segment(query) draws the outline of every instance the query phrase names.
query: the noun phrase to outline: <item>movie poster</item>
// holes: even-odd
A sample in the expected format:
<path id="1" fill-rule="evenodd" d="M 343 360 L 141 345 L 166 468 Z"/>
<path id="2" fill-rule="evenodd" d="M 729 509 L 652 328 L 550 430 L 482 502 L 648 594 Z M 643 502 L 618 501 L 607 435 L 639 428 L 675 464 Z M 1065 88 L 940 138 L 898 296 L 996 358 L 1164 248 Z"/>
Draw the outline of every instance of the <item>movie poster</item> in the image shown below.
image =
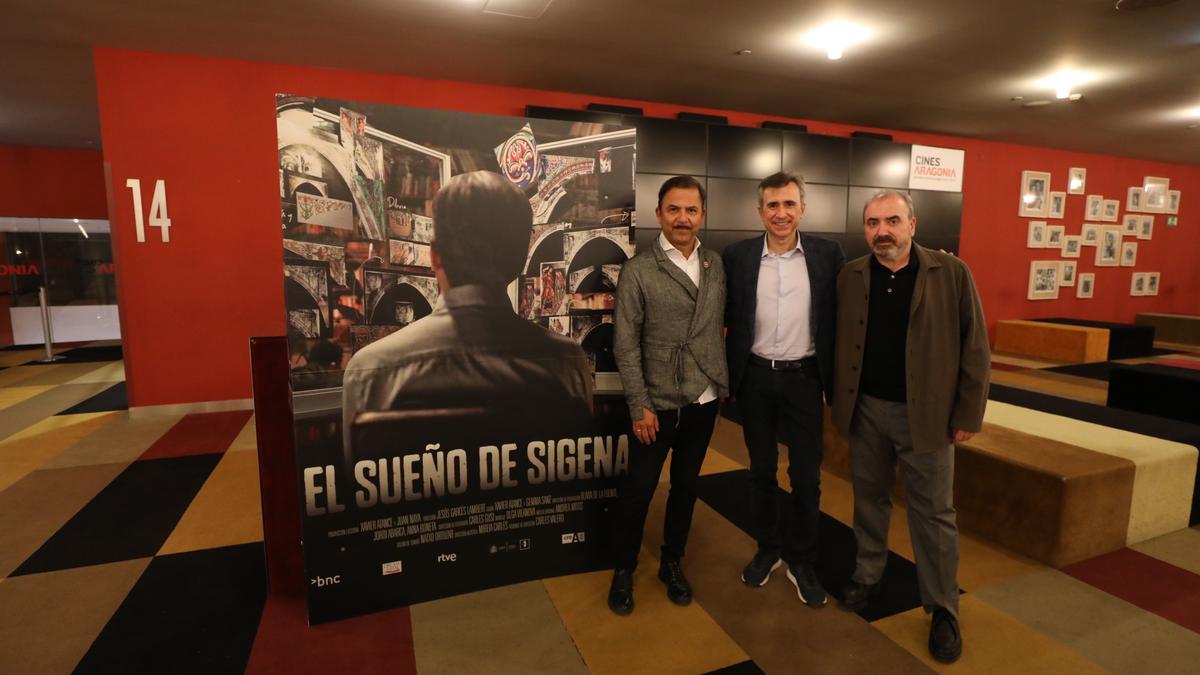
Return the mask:
<path id="1" fill-rule="evenodd" d="M 291 359 L 297 466 L 310 622 L 317 623 L 516 582 L 607 567 L 607 515 L 618 481 L 628 467 L 629 423 L 622 392 L 595 388 L 595 372 L 614 372 L 611 299 L 621 264 L 632 255 L 634 131 L 622 127 L 437 111 L 292 95 L 278 95 L 277 117 L 286 312 Z M 505 220 L 519 257 L 499 275 L 487 243 L 501 234 L 493 211 L 476 209 L 468 240 L 448 225 L 439 240 L 433 202 L 447 183 L 445 202 L 475 172 L 487 172 L 485 184 L 530 205 L 518 232 Z M 446 270 L 457 264 L 490 271 L 471 283 L 456 285 Z M 477 369 L 520 374 L 509 378 L 469 377 L 447 365 L 469 362 Z M 477 198 L 465 191 L 454 208 Z"/>

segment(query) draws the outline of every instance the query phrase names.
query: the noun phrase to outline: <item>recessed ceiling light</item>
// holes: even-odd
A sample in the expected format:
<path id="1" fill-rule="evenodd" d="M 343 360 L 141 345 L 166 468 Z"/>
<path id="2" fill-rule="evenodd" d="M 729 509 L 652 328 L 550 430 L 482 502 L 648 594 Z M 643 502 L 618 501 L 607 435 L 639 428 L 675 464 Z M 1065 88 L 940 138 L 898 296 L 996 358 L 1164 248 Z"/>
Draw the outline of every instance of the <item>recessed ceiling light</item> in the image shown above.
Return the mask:
<path id="1" fill-rule="evenodd" d="M 752 54 L 752 50 L 748 49 L 741 49 L 734 52 L 735 55 L 742 56 L 747 56 Z"/>
<path id="2" fill-rule="evenodd" d="M 810 47 L 824 50 L 831 61 L 841 59 L 845 48 L 864 42 L 871 37 L 871 31 L 863 26 L 844 21 L 831 21 L 807 32 L 803 37 L 803 42 Z"/>
<path id="3" fill-rule="evenodd" d="M 1074 88 L 1094 80 L 1094 76 L 1089 73 L 1067 69 L 1063 69 L 1038 81 L 1037 85 L 1042 88 L 1054 89 L 1057 99 L 1066 99 L 1070 97 Z"/>
<path id="4" fill-rule="evenodd" d="M 1030 108 L 1047 106 L 1051 104 L 1051 101 L 1047 100 L 1030 100 L 1022 103 L 1022 107 Z"/>

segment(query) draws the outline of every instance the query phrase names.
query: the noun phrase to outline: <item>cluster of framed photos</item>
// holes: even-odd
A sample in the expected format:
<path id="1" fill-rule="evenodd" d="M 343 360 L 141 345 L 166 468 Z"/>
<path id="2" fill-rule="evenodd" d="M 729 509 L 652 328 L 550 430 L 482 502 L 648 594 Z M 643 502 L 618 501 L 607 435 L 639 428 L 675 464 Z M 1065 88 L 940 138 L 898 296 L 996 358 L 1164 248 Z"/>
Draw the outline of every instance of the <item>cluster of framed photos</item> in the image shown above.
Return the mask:
<path id="1" fill-rule="evenodd" d="M 1135 237 L 1139 240 L 1152 240 L 1154 227 L 1154 213 L 1177 214 L 1180 200 L 1179 190 L 1169 190 L 1169 179 L 1146 176 L 1143 186 L 1129 187 L 1126 204 L 1128 213 L 1121 220 L 1119 199 L 1106 199 L 1101 195 L 1087 195 L 1085 205 L 1085 220 L 1099 222 L 1084 222 L 1079 235 L 1067 235 L 1065 226 L 1048 224 L 1046 220 L 1033 220 L 1028 223 L 1027 248 L 1058 249 L 1063 259 L 1081 258 L 1083 246 L 1095 247 L 1095 267 L 1135 267 L 1137 261 L 1138 241 L 1124 241 L 1122 237 Z M 1086 194 L 1086 168 L 1070 168 L 1066 192 L 1052 192 L 1050 172 L 1022 171 L 1019 214 L 1023 217 L 1063 218 L 1065 194 L 1082 195 Z M 1030 263 L 1027 296 L 1029 300 L 1058 299 L 1060 287 L 1076 287 L 1076 298 L 1092 298 L 1094 291 L 1095 273 L 1078 273 L 1076 260 L 1035 260 Z M 1131 296 L 1158 295 L 1160 272 L 1140 272 L 1133 275 Z M 1122 223 L 1116 226 L 1101 223 Z"/>

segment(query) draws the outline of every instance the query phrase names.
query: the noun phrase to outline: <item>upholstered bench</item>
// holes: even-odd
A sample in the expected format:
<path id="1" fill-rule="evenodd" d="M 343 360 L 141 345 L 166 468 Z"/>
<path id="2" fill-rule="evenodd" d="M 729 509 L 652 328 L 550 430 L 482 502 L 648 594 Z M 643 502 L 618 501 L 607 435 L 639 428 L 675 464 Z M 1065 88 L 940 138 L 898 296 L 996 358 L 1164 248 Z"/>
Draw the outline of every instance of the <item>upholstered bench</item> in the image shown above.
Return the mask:
<path id="1" fill-rule="evenodd" d="M 1157 313 L 1137 313 L 1135 323 L 1141 325 L 1154 326 L 1156 333 L 1156 339 L 1160 341 L 1193 345 L 1200 345 L 1200 316 Z"/>
<path id="2" fill-rule="evenodd" d="M 964 530 L 1052 566 L 1060 567 L 1126 546 L 1136 469 L 1134 461 L 997 425 L 985 424 L 984 430 L 969 441 L 956 445 L 955 502 L 959 526 Z M 824 470 L 850 479 L 850 461 L 846 440 L 826 426 Z M 901 478 L 897 477 L 897 496 L 902 499 Z"/>
<path id="3" fill-rule="evenodd" d="M 1060 567 L 1122 548 L 1126 542 L 1136 465 L 1130 460 L 987 423 L 982 431 L 968 441 L 957 445 L 955 473 L 955 503 L 961 528 L 1052 566 Z"/>
<path id="4" fill-rule="evenodd" d="M 1037 320 L 1043 322 L 1105 329 L 1109 331 L 1109 338 L 1107 360 L 1111 360 L 1152 356 L 1155 338 L 1155 330 L 1154 326 L 1064 318 L 1047 318 Z"/>
<path id="5" fill-rule="evenodd" d="M 1074 363 L 1108 360 L 1109 331 L 1101 328 L 1059 324 L 1037 321 L 1013 320 L 1001 320 L 996 323 L 994 352 Z"/>
<path id="6" fill-rule="evenodd" d="M 1196 478 L 1197 450 L 1194 446 L 1004 403 L 993 399 L 987 403 L 985 422 L 1133 462 L 1135 469 L 1125 546 L 1188 527 Z"/>
<path id="7" fill-rule="evenodd" d="M 1200 370 L 1155 364 L 1126 365 L 1114 364 L 1110 373 L 1107 401 L 1107 406 L 1160 416 L 1200 425 Z"/>

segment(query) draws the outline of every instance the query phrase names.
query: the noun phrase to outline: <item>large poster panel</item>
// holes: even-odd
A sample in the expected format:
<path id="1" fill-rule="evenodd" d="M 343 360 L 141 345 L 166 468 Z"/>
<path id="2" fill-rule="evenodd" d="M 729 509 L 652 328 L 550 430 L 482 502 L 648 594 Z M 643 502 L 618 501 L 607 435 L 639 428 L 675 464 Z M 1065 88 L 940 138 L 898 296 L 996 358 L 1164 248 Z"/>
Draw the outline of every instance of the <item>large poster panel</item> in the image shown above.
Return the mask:
<path id="1" fill-rule="evenodd" d="M 633 252 L 635 131 L 615 126 L 436 111 L 294 95 L 277 96 L 278 151 L 286 313 L 291 357 L 297 476 L 300 487 L 309 618 L 314 623 L 524 580 L 606 567 L 607 510 L 628 464 L 628 419 L 612 354 L 612 303 L 621 265 Z"/>

